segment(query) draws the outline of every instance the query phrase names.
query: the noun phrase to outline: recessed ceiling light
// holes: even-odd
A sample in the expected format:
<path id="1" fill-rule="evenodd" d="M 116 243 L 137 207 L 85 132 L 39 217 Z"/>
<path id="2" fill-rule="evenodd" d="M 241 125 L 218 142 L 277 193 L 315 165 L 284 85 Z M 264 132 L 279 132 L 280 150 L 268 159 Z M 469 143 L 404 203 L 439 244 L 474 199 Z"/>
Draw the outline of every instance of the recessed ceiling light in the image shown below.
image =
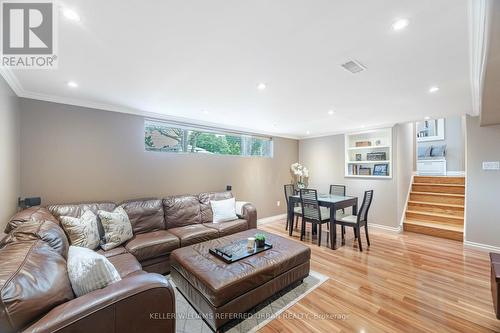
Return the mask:
<path id="1" fill-rule="evenodd" d="M 429 92 L 431 93 L 435 93 L 435 92 L 439 91 L 439 87 L 435 86 L 433 86 L 429 88 Z"/>
<path id="2" fill-rule="evenodd" d="M 259 90 L 265 90 L 267 86 L 266 85 L 265 83 L 259 83 L 257 87 Z"/>
<path id="3" fill-rule="evenodd" d="M 427 116 L 423 118 L 426 120 L 429 120 L 430 118 L 431 117 Z"/>
<path id="4" fill-rule="evenodd" d="M 67 81 L 67 85 L 72 88 L 77 88 L 78 86 L 78 84 L 77 83 L 73 81 L 69 81 L 68 83 Z"/>
<path id="5" fill-rule="evenodd" d="M 394 31 L 398 31 L 402 30 L 408 26 L 409 24 L 409 20 L 407 19 L 397 19 L 392 25 L 392 27 Z"/>
<path id="6" fill-rule="evenodd" d="M 334 114 L 334 110 L 329 110 L 328 113 L 329 115 L 333 115 Z"/>
<path id="7" fill-rule="evenodd" d="M 309 129 L 307 132 L 306 130 L 306 135 L 309 135 L 310 133 Z"/>
<path id="8" fill-rule="evenodd" d="M 73 10 L 68 8 L 64 8 L 63 10 L 63 14 L 66 19 L 77 22 L 80 21 L 80 16 Z"/>
<path id="9" fill-rule="evenodd" d="M 362 126 L 361 124 L 361 128 L 365 128 L 367 126 L 363 124 Z"/>
<path id="10" fill-rule="evenodd" d="M 206 110 L 203 110 L 201 111 L 205 114 L 206 114 L 210 113 Z"/>

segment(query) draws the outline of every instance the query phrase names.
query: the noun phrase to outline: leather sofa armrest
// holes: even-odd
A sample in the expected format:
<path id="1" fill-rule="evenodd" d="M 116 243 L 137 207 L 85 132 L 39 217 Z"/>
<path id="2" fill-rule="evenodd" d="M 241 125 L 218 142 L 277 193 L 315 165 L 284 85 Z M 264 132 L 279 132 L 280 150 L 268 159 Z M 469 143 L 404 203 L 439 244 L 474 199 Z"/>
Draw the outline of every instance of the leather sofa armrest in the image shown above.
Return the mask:
<path id="1" fill-rule="evenodd" d="M 97 290 L 60 305 L 56 307 L 30 326 L 24 332 L 126 332 L 175 332 L 175 298 L 174 291 L 166 278 L 158 274 L 141 272 L 127 277 L 102 289 Z"/>
<path id="2" fill-rule="evenodd" d="M 238 217 L 247 220 L 248 228 L 248 229 L 252 229 L 257 228 L 257 212 L 255 206 L 254 206 L 250 203 L 246 203 L 242 208 L 241 215 L 238 215 Z"/>

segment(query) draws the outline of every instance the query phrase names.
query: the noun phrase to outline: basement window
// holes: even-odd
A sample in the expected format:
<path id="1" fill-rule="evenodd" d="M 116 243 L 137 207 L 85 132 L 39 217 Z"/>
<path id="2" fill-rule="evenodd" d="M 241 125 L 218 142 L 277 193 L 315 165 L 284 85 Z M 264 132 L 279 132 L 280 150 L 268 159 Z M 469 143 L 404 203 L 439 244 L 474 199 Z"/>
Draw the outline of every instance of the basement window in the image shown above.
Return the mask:
<path id="1" fill-rule="evenodd" d="M 188 126 L 152 120 L 145 120 L 144 125 L 145 129 L 144 142 L 146 151 L 156 152 L 187 153 L 215 154 L 222 155 L 245 156 L 273 157 L 273 138 L 244 134 L 245 133 L 232 132 L 206 127 L 198 127 Z"/>

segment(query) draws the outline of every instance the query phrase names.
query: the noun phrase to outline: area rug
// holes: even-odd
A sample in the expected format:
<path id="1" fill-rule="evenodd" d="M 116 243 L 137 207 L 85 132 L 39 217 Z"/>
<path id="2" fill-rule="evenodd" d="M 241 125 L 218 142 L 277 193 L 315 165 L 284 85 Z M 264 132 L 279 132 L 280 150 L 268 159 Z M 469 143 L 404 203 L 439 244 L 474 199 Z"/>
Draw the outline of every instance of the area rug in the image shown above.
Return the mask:
<path id="1" fill-rule="evenodd" d="M 311 271 L 309 276 L 305 278 L 301 284 L 289 287 L 276 294 L 270 298 L 249 311 L 243 320 L 236 320 L 232 322 L 224 327 L 224 332 L 233 333 L 238 333 L 255 332 L 277 317 L 283 312 L 318 287 L 329 278 L 317 272 Z M 176 302 L 176 333 L 211 333 L 213 332 L 186 300 L 178 290 L 172 280 L 168 277 L 175 290 Z"/>

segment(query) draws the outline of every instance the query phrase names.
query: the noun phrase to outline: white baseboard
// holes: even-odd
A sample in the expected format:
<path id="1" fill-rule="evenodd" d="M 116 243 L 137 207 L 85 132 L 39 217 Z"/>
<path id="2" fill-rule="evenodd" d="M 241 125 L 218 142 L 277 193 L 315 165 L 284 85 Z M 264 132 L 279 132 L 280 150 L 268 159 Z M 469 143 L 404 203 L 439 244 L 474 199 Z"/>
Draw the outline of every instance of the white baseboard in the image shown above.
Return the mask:
<path id="1" fill-rule="evenodd" d="M 401 226 L 397 227 L 391 227 L 383 225 L 377 224 L 368 223 L 368 228 L 375 228 L 379 229 L 396 233 L 401 233 L 402 229 L 402 227 Z"/>
<path id="2" fill-rule="evenodd" d="M 497 247 L 480 243 L 473 242 L 465 240 L 464 239 L 463 245 L 464 243 L 464 247 L 472 248 L 475 249 L 488 252 L 495 252 L 500 253 L 500 247 Z"/>
<path id="3" fill-rule="evenodd" d="M 257 225 L 261 225 L 277 221 L 281 220 L 286 219 L 287 215 L 286 213 L 284 214 L 282 214 L 268 217 L 262 218 L 257 220 Z"/>

